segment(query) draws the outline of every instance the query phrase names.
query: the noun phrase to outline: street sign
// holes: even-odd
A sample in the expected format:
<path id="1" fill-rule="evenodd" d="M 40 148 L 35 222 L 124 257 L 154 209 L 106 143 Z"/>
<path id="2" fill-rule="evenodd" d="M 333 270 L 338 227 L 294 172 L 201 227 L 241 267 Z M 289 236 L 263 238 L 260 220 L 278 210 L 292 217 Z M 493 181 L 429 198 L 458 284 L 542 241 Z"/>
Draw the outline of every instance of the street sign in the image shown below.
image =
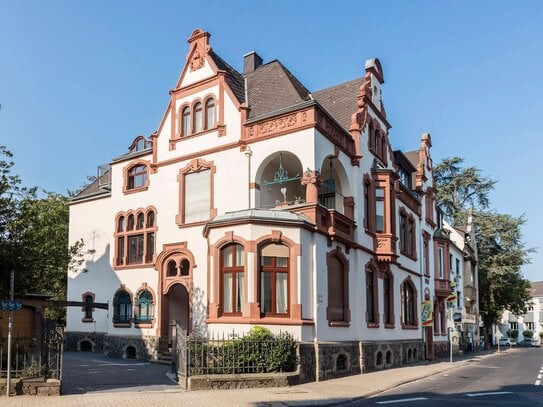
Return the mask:
<path id="1" fill-rule="evenodd" d="M 15 311 L 19 311 L 22 307 L 22 303 L 18 301 L 8 300 L 0 300 L 0 310 Z"/>

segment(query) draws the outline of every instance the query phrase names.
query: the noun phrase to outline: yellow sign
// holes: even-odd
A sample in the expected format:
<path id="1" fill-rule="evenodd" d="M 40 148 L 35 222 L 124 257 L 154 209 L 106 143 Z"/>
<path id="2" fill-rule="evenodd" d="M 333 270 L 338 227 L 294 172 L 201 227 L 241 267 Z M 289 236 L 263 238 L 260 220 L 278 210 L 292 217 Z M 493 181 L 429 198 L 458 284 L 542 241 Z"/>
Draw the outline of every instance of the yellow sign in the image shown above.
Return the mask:
<path id="1" fill-rule="evenodd" d="M 421 318 L 422 326 L 432 326 L 433 322 L 433 305 L 431 300 L 426 300 L 428 301 L 422 301 L 421 306 Z"/>

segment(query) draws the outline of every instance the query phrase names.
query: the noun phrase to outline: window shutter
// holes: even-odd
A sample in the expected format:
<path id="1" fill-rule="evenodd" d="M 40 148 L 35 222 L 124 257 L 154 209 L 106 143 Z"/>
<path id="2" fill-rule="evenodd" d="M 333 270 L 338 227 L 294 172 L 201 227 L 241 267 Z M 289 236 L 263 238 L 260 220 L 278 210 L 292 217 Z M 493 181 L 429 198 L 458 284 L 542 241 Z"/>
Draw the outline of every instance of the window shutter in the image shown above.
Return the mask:
<path id="1" fill-rule="evenodd" d="M 190 173 L 185 175 L 185 223 L 198 222 L 196 221 L 208 220 L 210 216 L 210 195 L 211 191 L 210 176 L 210 170 L 200 171 L 201 172 Z"/>

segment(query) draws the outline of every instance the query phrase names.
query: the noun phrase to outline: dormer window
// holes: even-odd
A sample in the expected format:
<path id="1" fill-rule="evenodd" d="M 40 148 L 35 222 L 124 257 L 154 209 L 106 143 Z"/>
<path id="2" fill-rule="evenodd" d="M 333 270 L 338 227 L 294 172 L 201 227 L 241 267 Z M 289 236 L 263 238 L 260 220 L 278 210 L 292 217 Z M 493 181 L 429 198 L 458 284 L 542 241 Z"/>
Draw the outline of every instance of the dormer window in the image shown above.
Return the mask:
<path id="1" fill-rule="evenodd" d="M 406 188 L 411 189 L 410 180 L 410 175 L 405 169 L 401 168 L 400 167 L 399 174 L 399 179 L 402 185 L 404 185 Z"/>
<path id="2" fill-rule="evenodd" d="M 138 136 L 129 148 L 129 153 L 133 153 L 141 151 L 148 149 L 152 147 L 152 142 L 144 137 L 142 136 Z"/>

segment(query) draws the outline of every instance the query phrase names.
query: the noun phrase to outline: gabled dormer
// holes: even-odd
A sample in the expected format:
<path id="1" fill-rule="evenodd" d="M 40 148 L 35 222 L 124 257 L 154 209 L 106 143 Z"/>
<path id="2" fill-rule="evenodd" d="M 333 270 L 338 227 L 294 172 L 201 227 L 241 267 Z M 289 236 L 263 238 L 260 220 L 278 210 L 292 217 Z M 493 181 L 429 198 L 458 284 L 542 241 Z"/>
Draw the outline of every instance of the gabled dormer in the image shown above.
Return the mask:
<path id="1" fill-rule="evenodd" d="M 161 143 L 155 143 L 160 151 L 156 156 L 158 161 L 170 156 L 164 156 L 164 138 L 167 138 L 166 150 L 178 150 L 178 143 L 201 136 L 208 135 L 222 137 L 227 134 L 227 119 L 237 122 L 231 130 L 231 135 L 239 138 L 239 127 L 242 119 L 244 98 L 244 81 L 242 75 L 228 64 L 214 52 L 209 43 L 210 34 L 197 28 L 188 39 L 189 49 L 186 55 L 186 61 L 175 87 L 170 92 L 171 99 L 168 108 L 155 137 L 161 139 Z M 228 119 L 227 111 L 239 111 L 238 120 L 233 115 Z M 193 143 L 189 145 L 184 145 L 184 150 L 191 151 L 197 146 Z"/>

